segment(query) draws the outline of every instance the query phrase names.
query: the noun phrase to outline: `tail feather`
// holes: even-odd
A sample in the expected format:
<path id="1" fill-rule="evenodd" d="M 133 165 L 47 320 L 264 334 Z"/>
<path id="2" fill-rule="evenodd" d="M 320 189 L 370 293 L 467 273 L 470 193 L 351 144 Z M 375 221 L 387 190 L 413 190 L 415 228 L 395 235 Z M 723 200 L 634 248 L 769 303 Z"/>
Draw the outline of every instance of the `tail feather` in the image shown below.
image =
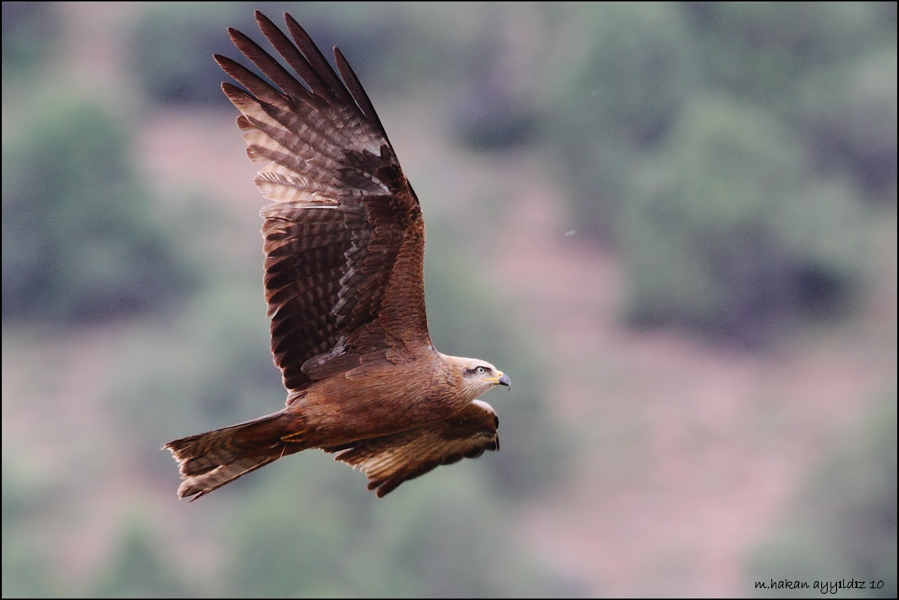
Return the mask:
<path id="1" fill-rule="evenodd" d="M 182 481 L 178 491 L 179 498 L 192 497 L 193 501 L 246 474 L 262 467 L 285 455 L 297 452 L 307 448 L 295 435 L 303 429 L 298 426 L 296 414 L 282 411 L 240 424 L 183 438 L 165 444 L 164 449 L 169 449 L 178 463 Z M 290 442 L 285 442 L 282 438 L 292 435 Z"/>

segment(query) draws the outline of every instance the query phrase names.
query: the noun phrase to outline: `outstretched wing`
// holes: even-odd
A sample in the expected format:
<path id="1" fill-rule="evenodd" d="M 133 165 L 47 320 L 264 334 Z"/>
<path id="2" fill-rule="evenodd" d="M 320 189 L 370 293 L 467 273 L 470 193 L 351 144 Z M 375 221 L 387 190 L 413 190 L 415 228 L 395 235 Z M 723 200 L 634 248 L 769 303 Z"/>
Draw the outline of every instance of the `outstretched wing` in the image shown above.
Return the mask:
<path id="1" fill-rule="evenodd" d="M 405 481 L 422 475 L 441 465 L 452 464 L 464 458 L 477 458 L 486 450 L 499 450 L 498 419 L 493 408 L 489 404 L 475 399 L 467 408 L 448 419 L 423 427 L 381 437 L 359 440 L 338 446 L 322 448 L 327 452 L 337 452 L 334 458 L 359 469 L 369 478 L 368 489 L 376 491 L 378 497 L 382 497 Z"/>
<path id="2" fill-rule="evenodd" d="M 254 179 L 264 197 L 275 202 L 264 209 L 265 292 L 271 324 L 273 356 L 289 391 L 303 390 L 311 381 L 358 367 L 361 358 L 401 362 L 419 347 L 431 347 L 426 320 L 423 281 L 424 225 L 417 197 L 403 174 L 388 138 L 361 84 L 338 48 L 333 49 L 341 80 L 300 25 L 285 13 L 290 39 L 262 13 L 255 12 L 260 30 L 303 83 L 248 37 L 235 29 L 228 29 L 234 45 L 270 79 L 274 86 L 230 59 L 216 54 L 216 62 L 246 90 L 224 82 L 223 92 L 242 113 L 237 122 L 248 145 L 247 153 L 253 161 L 266 164 Z"/>

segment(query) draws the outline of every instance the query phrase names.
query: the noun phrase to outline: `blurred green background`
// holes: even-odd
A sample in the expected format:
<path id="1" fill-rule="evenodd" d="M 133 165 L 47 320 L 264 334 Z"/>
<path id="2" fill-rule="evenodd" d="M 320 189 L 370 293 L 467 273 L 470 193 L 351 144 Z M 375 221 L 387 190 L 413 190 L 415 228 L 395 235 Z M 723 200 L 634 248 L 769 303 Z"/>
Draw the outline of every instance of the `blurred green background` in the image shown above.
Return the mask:
<path id="1" fill-rule="evenodd" d="M 877 589 L 837 595 L 896 597 L 897 15 L 896 3 L 604 4 L 106 4 L 5 2 L 2 23 L 3 596 L 425 596 L 770 595 L 754 581 L 883 581 Z M 499 411 L 502 452 L 436 470 L 378 501 L 364 486 L 364 477 L 316 451 L 281 461 L 193 504 L 176 502 L 177 470 L 162 443 L 278 410 L 285 395 L 270 358 L 261 281 L 260 199 L 212 52 L 238 57 L 224 30 L 231 25 L 262 41 L 251 15 L 256 8 L 280 21 L 289 10 L 324 50 L 338 44 L 365 85 L 423 205 L 428 231 L 426 286 L 431 335 L 444 353 L 486 358 L 512 376 L 514 390 L 485 397 Z"/>

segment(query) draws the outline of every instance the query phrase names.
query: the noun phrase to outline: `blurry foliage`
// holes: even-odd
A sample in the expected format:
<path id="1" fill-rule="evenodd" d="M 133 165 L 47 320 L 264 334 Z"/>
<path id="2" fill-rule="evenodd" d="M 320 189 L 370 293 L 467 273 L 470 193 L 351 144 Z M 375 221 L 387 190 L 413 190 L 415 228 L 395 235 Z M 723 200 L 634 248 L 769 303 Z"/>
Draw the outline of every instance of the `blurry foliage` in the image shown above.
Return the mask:
<path id="1" fill-rule="evenodd" d="M 545 117 L 556 126 L 546 128 L 548 141 L 557 148 L 570 194 L 573 226 L 613 243 L 623 253 L 632 285 L 630 319 L 641 324 L 679 324 L 755 347 L 778 337 L 783 324 L 809 315 L 843 315 L 863 286 L 871 263 L 861 246 L 874 220 L 862 201 L 896 203 L 896 10 L 894 4 L 810 4 L 696 3 L 671 5 L 597 5 L 578 9 L 571 31 L 589 31 L 590 43 L 552 76 Z"/>
<path id="2" fill-rule="evenodd" d="M 245 517 L 226 532 L 236 547 L 231 568 L 235 589 L 241 595 L 296 596 L 403 596 L 424 597 L 522 595 L 543 595 L 560 590 L 558 583 L 524 557 L 511 540 L 513 530 L 502 502 L 484 495 L 471 472 L 438 470 L 427 478 L 410 481 L 384 499 L 373 503 L 357 472 L 339 471 L 333 462 L 312 454 L 264 480 L 254 502 L 246 504 Z"/>
<path id="3" fill-rule="evenodd" d="M 42 2 L 2 2 L 2 79 L 5 99 L 6 92 L 9 88 L 35 76 L 58 49 L 58 44 L 61 27 L 59 12 L 52 3 Z"/>
<path id="4" fill-rule="evenodd" d="M 122 527 L 122 537 L 106 570 L 100 577 L 90 595 L 94 597 L 121 597 L 124 591 L 130 597 L 188 597 L 196 591 L 185 583 L 164 547 L 154 539 L 149 530 L 149 525 L 139 518 L 135 521 Z"/>
<path id="5" fill-rule="evenodd" d="M 886 3 L 686 3 L 680 7 L 680 18 L 687 24 L 700 49 L 698 56 L 710 86 L 724 89 L 742 99 L 762 104 L 771 109 L 789 110 L 795 103 L 798 88 L 809 75 L 832 69 L 867 53 L 871 47 L 895 38 L 896 11 Z"/>
<path id="6" fill-rule="evenodd" d="M 756 550 L 751 558 L 748 576 L 751 580 L 832 581 L 855 579 L 866 583 L 883 581 L 883 588 L 840 592 L 840 596 L 896 598 L 897 590 L 897 400 L 894 390 L 878 399 L 861 427 L 842 436 L 832 447 L 828 457 L 817 468 L 783 527 Z M 821 597 L 822 591 L 808 590 L 802 596 Z"/>
<path id="7" fill-rule="evenodd" d="M 213 53 L 228 54 L 227 27 L 233 27 L 245 31 L 253 22 L 251 3 L 159 3 L 147 8 L 135 28 L 131 57 L 139 81 L 150 100 L 171 104 L 209 104 L 223 106 L 230 105 L 221 90 L 224 74 L 213 59 Z"/>
<path id="8" fill-rule="evenodd" d="M 478 18 L 466 27 L 461 11 L 431 9 L 428 20 L 421 18 L 417 27 L 423 29 L 426 24 L 459 21 L 446 27 L 444 32 L 434 31 L 427 39 L 428 47 L 437 44 L 444 47 L 437 56 L 438 62 L 421 75 L 430 88 L 442 84 L 447 88 L 446 95 L 450 110 L 450 133 L 458 142 L 472 149 L 486 151 L 505 151 L 536 142 L 541 136 L 540 120 L 531 95 L 522 94 L 521 85 L 527 78 L 510 76 L 508 57 L 514 51 L 506 47 L 504 31 L 514 30 L 516 23 L 506 8 L 497 3 L 490 3 L 479 10 Z M 519 12 L 526 20 L 533 7 L 527 7 Z M 528 56 L 516 56 L 516 60 L 528 62 Z M 532 65 L 535 72 L 539 70 L 539 65 Z M 407 72 L 405 77 L 410 78 L 414 73 Z M 453 39 L 446 40 L 450 31 Z"/>
<path id="9" fill-rule="evenodd" d="M 190 264 L 172 252 L 170 235 L 153 217 L 148 196 L 138 182 L 129 158 L 128 135 L 122 125 L 98 106 L 62 95 L 45 102 L 21 121 L 3 128 L 2 232 L 3 318 L 40 319 L 54 321 L 82 321 L 124 314 L 159 306 L 170 298 L 185 293 L 192 279 Z"/>
<path id="10" fill-rule="evenodd" d="M 479 87 L 484 91 L 479 93 L 473 90 L 460 104 L 456 111 L 454 129 L 460 142 L 474 149 L 495 151 L 508 150 L 532 142 L 537 136 L 537 118 L 517 102 L 510 92 L 497 85 L 490 85 L 494 82 L 485 78 Z"/>
<path id="11" fill-rule="evenodd" d="M 283 16 L 285 11 L 302 20 L 301 24 L 310 34 L 328 60 L 333 64 L 332 46 L 339 42 L 340 49 L 349 59 L 355 71 L 370 92 L 402 80 L 395 71 L 402 64 L 404 74 L 426 72 L 443 62 L 439 45 L 427 45 L 428 37 L 420 29 L 409 31 L 405 25 L 405 12 L 395 5 L 364 3 L 304 3 L 302 8 L 270 2 L 213 4 L 203 3 L 162 3 L 145 11 L 136 28 L 132 59 L 148 98 L 163 104 L 195 104 L 230 105 L 221 90 L 221 83 L 229 79 L 213 60 L 213 53 L 225 55 L 259 72 L 231 43 L 226 32 L 229 27 L 242 31 L 272 54 L 277 54 L 259 30 L 253 12 L 258 9 L 289 35 Z"/>
<path id="12" fill-rule="evenodd" d="M 894 39 L 859 58 L 845 68 L 830 70 L 804 80 L 799 99 L 795 120 L 808 140 L 810 152 L 821 172 L 847 174 L 870 202 L 895 202 L 897 179 L 897 47 Z"/>
<path id="13" fill-rule="evenodd" d="M 609 236 L 617 227 L 614 217 L 615 208 L 626 200 L 633 177 L 632 170 L 644 147 L 653 147 L 670 128 L 681 107 L 695 90 L 699 76 L 693 63 L 694 48 L 675 5 L 637 4 L 578 4 L 570 8 L 571 28 L 582 36 L 580 54 L 567 61 L 554 73 L 548 73 L 550 83 L 544 93 L 550 98 L 545 110 L 547 137 L 557 151 L 571 195 L 572 216 L 579 230 L 601 237 Z"/>
<path id="14" fill-rule="evenodd" d="M 799 141 L 767 114 L 732 101 L 709 97 L 704 103 L 696 98 L 682 115 L 652 161 L 644 163 L 632 197 L 617 216 L 619 244 L 632 277 L 632 303 L 629 317 L 639 324 L 677 323 L 756 347 L 796 318 L 804 316 L 828 316 L 845 313 L 860 274 L 855 272 L 865 261 L 864 245 L 866 230 L 865 207 L 842 182 L 808 177 Z"/>
<path id="15" fill-rule="evenodd" d="M 744 101 L 750 101 L 784 119 L 784 125 L 800 128 L 806 150 L 818 159 L 822 172 L 835 171 L 854 176 L 859 185 L 880 201 L 896 186 L 897 134 L 896 3 L 784 3 L 775 6 L 763 3 L 693 3 L 683 12 L 700 45 L 702 66 L 709 78 L 709 85 L 725 90 Z"/>
<path id="16" fill-rule="evenodd" d="M 54 588 L 50 575 L 53 569 L 45 545 L 41 539 L 31 535 L 31 529 L 40 516 L 39 508 L 43 508 L 42 495 L 46 490 L 46 486 L 28 479 L 20 474 L 21 467 L 4 457 L 2 468 L 2 549 L 2 597 L 47 596 L 60 593 Z"/>
<path id="17" fill-rule="evenodd" d="M 250 277 L 240 285 L 213 282 L 192 295 L 180 313 L 161 326 L 157 323 L 139 324 L 126 337 L 122 354 L 117 360 L 107 393 L 110 408 L 129 429 L 129 436 L 138 445 L 152 451 L 163 474 L 174 476 L 169 452 L 156 452 L 165 442 L 194 433 L 234 424 L 282 408 L 286 393 L 280 383 L 280 373 L 272 363 L 269 347 L 268 322 L 258 280 Z"/>

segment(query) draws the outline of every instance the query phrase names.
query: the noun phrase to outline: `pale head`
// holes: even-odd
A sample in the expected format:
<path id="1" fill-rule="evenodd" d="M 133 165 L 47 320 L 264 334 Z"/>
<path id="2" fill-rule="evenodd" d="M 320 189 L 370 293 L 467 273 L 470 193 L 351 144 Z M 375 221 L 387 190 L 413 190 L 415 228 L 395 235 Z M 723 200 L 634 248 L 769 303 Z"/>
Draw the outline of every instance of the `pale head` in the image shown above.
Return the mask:
<path id="1" fill-rule="evenodd" d="M 461 386 L 466 397 L 473 400 L 486 391 L 498 385 L 502 385 L 510 388 L 511 384 L 510 378 L 491 364 L 483 360 L 442 355 L 443 359 L 450 363 L 461 377 Z"/>

